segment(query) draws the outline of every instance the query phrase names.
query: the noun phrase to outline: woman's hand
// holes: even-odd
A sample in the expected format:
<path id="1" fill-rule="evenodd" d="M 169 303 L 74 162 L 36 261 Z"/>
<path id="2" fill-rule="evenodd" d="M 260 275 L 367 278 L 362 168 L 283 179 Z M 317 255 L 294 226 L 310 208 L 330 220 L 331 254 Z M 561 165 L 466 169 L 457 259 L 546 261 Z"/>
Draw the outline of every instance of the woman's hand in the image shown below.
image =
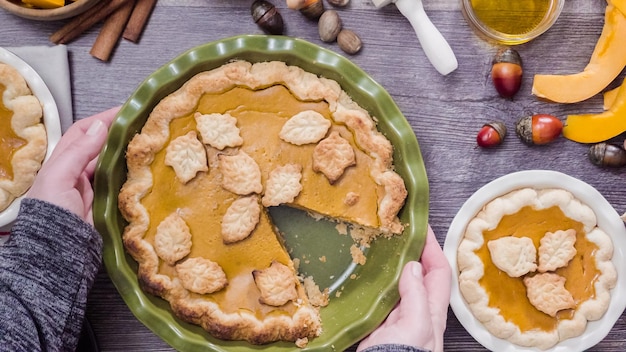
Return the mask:
<path id="1" fill-rule="evenodd" d="M 443 351 L 443 336 L 446 326 L 447 312 L 449 304 L 451 279 L 451 269 L 447 260 L 442 251 L 432 230 L 429 225 L 425 247 L 422 254 L 420 262 L 408 262 L 402 272 L 399 284 L 400 301 L 382 324 L 359 344 L 357 352 L 374 345 L 387 344 L 402 344 L 437 351 Z"/>
<path id="2" fill-rule="evenodd" d="M 58 205 L 71 211 L 89 223 L 93 224 L 92 212 L 93 191 L 91 182 L 95 169 L 97 158 L 107 137 L 108 129 L 119 108 L 114 108 L 88 118 L 82 119 L 73 124 L 62 137 L 49 159 L 43 165 L 35 179 L 34 183 L 27 193 L 27 197 L 40 199 Z"/>

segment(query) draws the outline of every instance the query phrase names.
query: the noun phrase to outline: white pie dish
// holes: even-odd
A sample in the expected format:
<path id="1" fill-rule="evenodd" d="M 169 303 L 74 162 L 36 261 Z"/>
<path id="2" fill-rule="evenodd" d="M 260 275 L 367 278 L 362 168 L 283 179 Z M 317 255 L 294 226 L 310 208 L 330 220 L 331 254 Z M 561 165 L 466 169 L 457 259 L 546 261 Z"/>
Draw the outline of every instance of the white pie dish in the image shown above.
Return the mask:
<path id="1" fill-rule="evenodd" d="M 475 318 L 462 296 L 458 284 L 457 251 L 458 246 L 463 237 L 467 225 L 486 203 L 513 190 L 528 187 L 537 188 L 559 188 L 567 190 L 593 210 L 597 217 L 598 226 L 610 236 L 613 242 L 614 249 L 612 261 L 617 271 L 617 285 L 611 291 L 611 299 L 608 310 L 600 320 L 588 322 L 586 330 L 582 335 L 562 341 L 546 351 L 583 351 L 595 345 L 605 338 L 626 307 L 625 277 L 626 271 L 626 257 L 623 251 L 626 246 L 626 227 L 616 211 L 596 189 L 584 182 L 559 172 L 544 170 L 528 170 L 505 175 L 485 185 L 475 192 L 462 206 L 450 225 L 444 245 L 444 252 L 452 268 L 453 273 L 450 305 L 459 321 L 472 337 L 486 348 L 493 351 L 543 351 L 536 348 L 526 348 L 496 337 L 489 332 L 479 320 Z"/>
<path id="2" fill-rule="evenodd" d="M 44 162 L 49 158 L 54 148 L 61 137 L 61 132 L 60 119 L 56 103 L 50 91 L 44 81 L 34 69 L 24 61 L 10 51 L 0 47 L 0 62 L 7 64 L 15 68 L 24 78 L 33 93 L 41 102 L 43 109 L 43 120 L 46 131 L 48 143 Z M 12 224 L 16 219 L 23 196 L 15 199 L 4 211 L 0 212 L 0 231 L 9 231 Z"/>

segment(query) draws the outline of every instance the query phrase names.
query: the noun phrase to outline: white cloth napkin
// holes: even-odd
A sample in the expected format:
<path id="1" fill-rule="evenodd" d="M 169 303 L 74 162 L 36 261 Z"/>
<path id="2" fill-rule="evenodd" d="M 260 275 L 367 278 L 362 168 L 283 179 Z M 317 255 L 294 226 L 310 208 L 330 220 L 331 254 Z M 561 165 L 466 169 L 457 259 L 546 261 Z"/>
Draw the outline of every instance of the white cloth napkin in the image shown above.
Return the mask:
<path id="1" fill-rule="evenodd" d="M 66 45 L 57 45 L 55 46 L 36 46 L 8 47 L 6 49 L 12 52 L 23 60 L 33 68 L 45 82 L 55 101 L 59 112 L 61 127 L 63 134 L 73 122 L 73 111 L 68 51 Z"/>

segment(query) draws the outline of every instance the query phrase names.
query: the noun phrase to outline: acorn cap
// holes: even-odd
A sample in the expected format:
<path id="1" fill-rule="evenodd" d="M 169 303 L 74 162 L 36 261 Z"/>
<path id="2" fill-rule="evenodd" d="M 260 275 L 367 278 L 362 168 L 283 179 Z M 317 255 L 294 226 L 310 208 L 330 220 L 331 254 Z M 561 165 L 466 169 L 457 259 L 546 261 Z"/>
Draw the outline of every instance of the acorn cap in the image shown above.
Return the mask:
<path id="1" fill-rule="evenodd" d="M 517 65 L 522 66 L 522 61 L 519 53 L 515 50 L 509 47 L 501 47 L 498 51 L 494 57 L 492 64 L 503 63 L 512 63 Z"/>
<path id="2" fill-rule="evenodd" d="M 483 125 L 483 127 L 488 126 L 493 128 L 497 132 L 500 137 L 501 141 L 505 138 L 507 131 L 505 124 L 499 121 L 495 121 L 493 122 L 487 123 Z"/>
<path id="3" fill-rule="evenodd" d="M 526 116 L 521 118 L 520 118 L 516 124 L 516 133 L 521 140 L 526 144 L 533 145 L 532 120 L 532 116 Z"/>

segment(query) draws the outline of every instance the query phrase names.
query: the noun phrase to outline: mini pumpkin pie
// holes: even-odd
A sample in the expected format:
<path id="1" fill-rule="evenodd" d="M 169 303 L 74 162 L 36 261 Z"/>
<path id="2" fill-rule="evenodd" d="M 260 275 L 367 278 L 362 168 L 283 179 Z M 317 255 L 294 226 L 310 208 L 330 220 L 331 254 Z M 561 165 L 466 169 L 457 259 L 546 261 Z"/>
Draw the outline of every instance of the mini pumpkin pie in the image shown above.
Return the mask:
<path id="1" fill-rule="evenodd" d="M 16 69 L 4 63 L 0 63 L 0 94 L 2 98 L 0 102 L 0 211 L 4 210 L 12 203 L 14 199 L 24 194 L 31 186 L 45 156 L 47 145 L 46 131 L 42 122 L 42 107 L 39 101 L 32 93 L 25 80 Z"/>
<path id="2" fill-rule="evenodd" d="M 141 131 L 132 138 L 127 149 L 128 177 L 119 194 L 119 207 L 128 224 L 123 235 L 124 247 L 139 262 L 138 277 L 144 290 L 168 300 L 174 313 L 183 320 L 199 325 L 218 338 L 262 344 L 277 341 L 294 341 L 300 347 L 321 333 L 320 305 L 328 304 L 328 296 L 309 278 L 301 279 L 266 208 L 280 205 L 293 207 L 351 226 L 358 235 L 353 236 L 359 245 L 366 245 L 376 237 L 400 234 L 404 228 L 397 216 L 407 195 L 403 179 L 393 170 L 392 145 L 377 129 L 375 120 L 343 91 L 338 83 L 277 61 L 252 64 L 244 61 L 236 61 L 194 76 L 176 91 L 163 99 L 155 106 Z M 364 253 L 356 253 L 359 262 Z"/>
<path id="3" fill-rule="evenodd" d="M 477 215 L 469 222 L 458 248 L 457 259 L 459 274 L 459 288 L 472 313 L 495 336 L 521 346 L 547 349 L 566 339 L 581 335 L 585 330 L 588 321 L 600 319 L 607 310 L 611 298 L 610 291 L 616 284 L 617 274 L 612 262 L 613 244 L 609 236 L 598 227 L 594 211 L 565 190 L 523 188 L 501 196 L 487 203 Z"/>

